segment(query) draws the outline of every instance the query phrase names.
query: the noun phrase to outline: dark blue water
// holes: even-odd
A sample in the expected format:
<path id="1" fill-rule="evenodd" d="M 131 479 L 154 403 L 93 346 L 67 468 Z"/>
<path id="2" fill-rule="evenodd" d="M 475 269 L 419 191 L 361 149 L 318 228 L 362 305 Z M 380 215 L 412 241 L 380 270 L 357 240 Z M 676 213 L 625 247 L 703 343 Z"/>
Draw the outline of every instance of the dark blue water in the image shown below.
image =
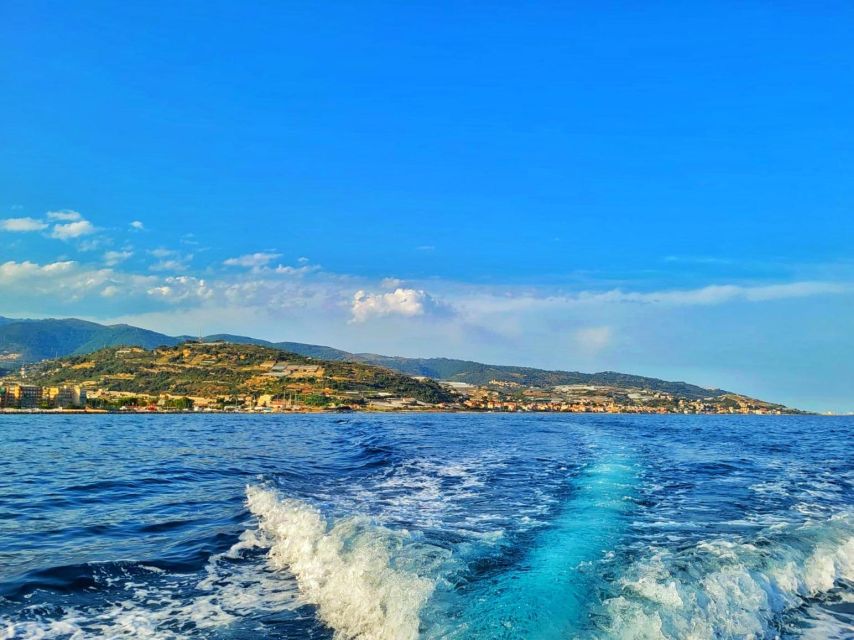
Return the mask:
<path id="1" fill-rule="evenodd" d="M 363 640 L 637 638 L 854 638 L 854 422 L 851 418 L 787 417 L 500 415 L 358 415 L 348 416 L 0 416 L 0 638 L 358 638 Z"/>

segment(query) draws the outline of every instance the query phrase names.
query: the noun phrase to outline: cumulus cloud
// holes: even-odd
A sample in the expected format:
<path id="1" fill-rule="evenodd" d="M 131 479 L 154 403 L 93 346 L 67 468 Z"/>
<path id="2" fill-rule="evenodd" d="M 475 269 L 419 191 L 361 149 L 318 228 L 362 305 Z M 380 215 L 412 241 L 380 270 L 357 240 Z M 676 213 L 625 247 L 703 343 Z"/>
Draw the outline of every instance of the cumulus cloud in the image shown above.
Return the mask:
<path id="1" fill-rule="evenodd" d="M 116 251 L 111 250 L 104 253 L 103 257 L 104 263 L 108 266 L 113 266 L 117 265 L 133 256 L 133 251 L 128 250 Z"/>
<path id="2" fill-rule="evenodd" d="M 137 231 L 144 230 L 144 223 L 138 220 L 135 220 L 130 223 L 130 228 Z"/>
<path id="3" fill-rule="evenodd" d="M 46 300 L 51 304 L 76 302 L 99 290 L 115 276 L 110 269 L 93 269 L 85 268 L 75 261 L 64 260 L 41 264 L 29 261 L 18 262 L 9 261 L 0 265 L 0 297 L 9 302 L 21 304 L 26 300 Z"/>
<path id="4" fill-rule="evenodd" d="M 278 253 L 264 252 L 257 252 L 255 253 L 227 259 L 223 264 L 227 266 L 233 266 L 249 268 L 255 268 L 255 269 L 269 265 L 269 263 L 282 256 Z"/>
<path id="5" fill-rule="evenodd" d="M 429 313 L 444 310 L 445 306 L 425 291 L 408 288 L 397 288 L 391 292 L 375 294 L 360 290 L 354 294 L 351 306 L 352 322 L 364 322 L 372 318 L 395 315 L 406 317 L 424 316 Z"/>
<path id="6" fill-rule="evenodd" d="M 29 261 L 18 262 L 14 261 L 8 261 L 0 265 L 0 277 L 2 277 L 3 284 L 10 284 L 22 281 L 22 280 L 37 277 L 47 277 L 54 276 L 63 272 L 71 271 L 77 263 L 73 261 L 59 261 L 42 265 Z"/>
<path id="7" fill-rule="evenodd" d="M 98 267 L 90 266 L 74 261 L 60 261 L 43 264 L 28 261 L 0 264 L 0 298 L 9 301 L 8 309 L 35 309 L 31 306 L 35 301 L 39 309 L 66 309 L 69 303 L 80 302 L 80 311 L 71 312 L 95 315 L 98 303 L 109 301 L 112 309 L 122 307 L 144 311 L 167 306 L 180 309 L 207 308 L 219 313 L 225 310 L 253 308 L 275 314 L 286 310 L 337 318 L 342 324 L 346 323 L 352 289 L 333 277 L 324 277 L 315 281 L 292 277 L 282 269 L 267 269 L 261 274 L 240 273 L 233 276 L 207 280 L 192 274 L 180 273 L 189 257 L 169 249 L 159 248 L 148 253 L 159 260 L 149 267 L 152 273 L 138 274 L 113 268 L 132 254 L 130 249 L 104 253 Z M 288 268 L 300 271 L 304 267 Z"/>
<path id="8" fill-rule="evenodd" d="M 98 306 L 109 300 L 110 309 L 114 309 L 116 304 L 128 305 L 133 308 L 154 308 L 179 304 L 187 306 L 201 306 L 214 297 L 215 291 L 202 279 L 191 276 L 173 276 L 167 277 L 120 272 L 110 268 L 93 268 L 75 261 L 66 260 L 40 264 L 29 261 L 20 262 L 10 261 L 0 264 L 0 299 L 10 301 L 9 311 L 22 310 L 37 301 L 42 309 L 65 309 L 71 304 L 91 315 Z M 12 309 L 13 304 L 18 305 L 19 309 Z"/>
<path id="9" fill-rule="evenodd" d="M 83 216 L 79 212 L 72 210 L 61 210 L 57 211 L 50 211 L 46 214 L 48 219 L 54 221 L 72 222 L 82 220 Z"/>
<path id="10" fill-rule="evenodd" d="M 44 230 L 49 225 L 40 220 L 29 217 L 22 217 L 18 218 L 11 218 L 0 220 L 0 230 L 11 232 L 32 232 Z"/>
<path id="11" fill-rule="evenodd" d="M 173 303 L 177 303 L 192 299 L 198 302 L 212 299 L 215 294 L 214 290 L 208 286 L 205 280 L 191 276 L 175 276 L 166 278 L 159 286 L 152 287 L 147 290 L 148 295 Z"/>
<path id="12" fill-rule="evenodd" d="M 51 232 L 51 237 L 62 240 L 70 240 L 95 233 L 97 230 L 93 224 L 87 220 L 79 220 L 62 224 L 55 224 Z"/>

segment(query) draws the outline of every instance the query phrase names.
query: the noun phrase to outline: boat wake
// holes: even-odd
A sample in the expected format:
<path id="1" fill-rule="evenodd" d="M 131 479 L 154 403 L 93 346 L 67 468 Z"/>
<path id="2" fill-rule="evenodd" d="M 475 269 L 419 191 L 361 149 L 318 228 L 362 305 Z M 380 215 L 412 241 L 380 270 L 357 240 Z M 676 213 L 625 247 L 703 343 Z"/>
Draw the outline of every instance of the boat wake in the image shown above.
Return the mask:
<path id="1" fill-rule="evenodd" d="M 778 525 L 749 541 L 711 539 L 680 551 L 660 549 L 628 568 L 620 582 L 621 594 L 604 602 L 603 612 L 606 622 L 598 638 L 628 640 L 748 638 L 754 639 L 779 637 L 786 613 L 809 605 L 811 600 L 828 594 L 842 583 L 854 581 L 854 515 L 845 512 L 826 521 L 795 525 Z M 791 635 L 807 635 L 806 631 L 786 630 Z"/>
<path id="2" fill-rule="evenodd" d="M 320 620 L 335 631 L 335 638 L 369 640 L 414 640 L 419 636 L 420 611 L 434 590 L 436 580 L 429 577 L 430 569 L 444 560 L 444 552 L 418 541 L 407 532 L 398 532 L 373 524 L 369 519 L 357 516 L 345 518 L 330 525 L 317 508 L 298 500 L 281 498 L 275 490 L 250 485 L 247 489 L 247 501 L 250 511 L 259 518 L 260 529 L 270 542 L 268 558 L 274 568 L 287 570 L 295 577 L 303 600 L 315 606 Z"/>
<path id="3" fill-rule="evenodd" d="M 521 638 L 543 640 L 563 640 L 571 637 L 583 622 L 590 593 L 597 581 L 596 565 L 618 542 L 625 527 L 625 517 L 629 511 L 637 472 L 635 465 L 627 456 L 613 454 L 608 458 L 593 463 L 572 479 L 573 489 L 567 502 L 548 527 L 537 534 L 521 560 L 509 569 L 489 579 L 478 581 L 478 586 L 464 594 L 463 614 L 456 616 L 456 628 L 441 632 L 437 636 L 469 640 L 507 638 Z"/>
<path id="4" fill-rule="evenodd" d="M 53 602 L 47 600 L 23 608 L 15 621 L 0 619 L 0 639 L 47 640 L 78 640 L 88 638 L 146 638 L 160 640 L 179 640 L 207 636 L 218 629 L 239 625 L 244 617 L 261 614 L 276 614 L 303 606 L 294 580 L 273 571 L 267 571 L 261 553 L 267 542 L 252 530 L 246 530 L 228 551 L 210 557 L 201 575 L 174 573 L 139 562 L 93 563 L 68 569 L 90 584 L 91 602 L 84 600 L 70 607 L 60 600 Z M 109 594 L 104 601 L 95 597 L 100 593 Z M 41 596 L 48 596 L 48 592 L 36 591 Z"/>

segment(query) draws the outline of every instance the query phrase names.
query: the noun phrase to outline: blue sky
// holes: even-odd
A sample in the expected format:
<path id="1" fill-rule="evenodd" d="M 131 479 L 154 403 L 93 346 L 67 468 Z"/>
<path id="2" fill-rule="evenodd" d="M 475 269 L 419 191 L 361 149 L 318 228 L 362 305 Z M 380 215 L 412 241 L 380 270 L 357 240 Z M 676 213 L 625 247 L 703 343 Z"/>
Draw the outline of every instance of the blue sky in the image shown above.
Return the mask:
<path id="1" fill-rule="evenodd" d="M 105 321 L 127 321 L 174 333 L 226 331 L 403 355 L 442 355 L 579 370 L 613 369 L 719 386 L 813 409 L 854 410 L 854 257 L 850 246 L 854 233 L 854 79 L 853 8 L 843 3 L 492 3 L 105 3 L 12 2 L 0 8 L 0 316 L 79 316 Z"/>

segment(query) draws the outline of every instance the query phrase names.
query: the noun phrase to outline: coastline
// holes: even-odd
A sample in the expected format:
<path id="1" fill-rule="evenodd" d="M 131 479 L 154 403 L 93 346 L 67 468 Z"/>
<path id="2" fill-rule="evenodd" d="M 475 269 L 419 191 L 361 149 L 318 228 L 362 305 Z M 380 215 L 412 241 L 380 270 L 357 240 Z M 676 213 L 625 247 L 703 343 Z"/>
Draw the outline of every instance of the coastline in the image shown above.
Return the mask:
<path id="1" fill-rule="evenodd" d="M 806 416 L 843 417 L 850 414 L 841 414 L 819 413 L 799 410 L 788 412 L 735 412 L 731 413 L 713 412 L 678 412 L 624 411 L 521 410 L 515 411 L 486 409 L 478 410 L 469 408 L 379 409 L 345 409 L 341 408 L 329 409 L 298 409 L 283 411 L 219 410 L 204 410 L 200 411 L 163 409 L 153 410 L 61 409 L 26 409 L 4 408 L 0 410 L 0 416 L 5 415 L 168 415 L 261 415 L 268 416 L 326 414 L 461 414 L 481 415 L 485 414 L 504 415 L 554 414 L 593 415 L 612 415 L 693 416 Z"/>

